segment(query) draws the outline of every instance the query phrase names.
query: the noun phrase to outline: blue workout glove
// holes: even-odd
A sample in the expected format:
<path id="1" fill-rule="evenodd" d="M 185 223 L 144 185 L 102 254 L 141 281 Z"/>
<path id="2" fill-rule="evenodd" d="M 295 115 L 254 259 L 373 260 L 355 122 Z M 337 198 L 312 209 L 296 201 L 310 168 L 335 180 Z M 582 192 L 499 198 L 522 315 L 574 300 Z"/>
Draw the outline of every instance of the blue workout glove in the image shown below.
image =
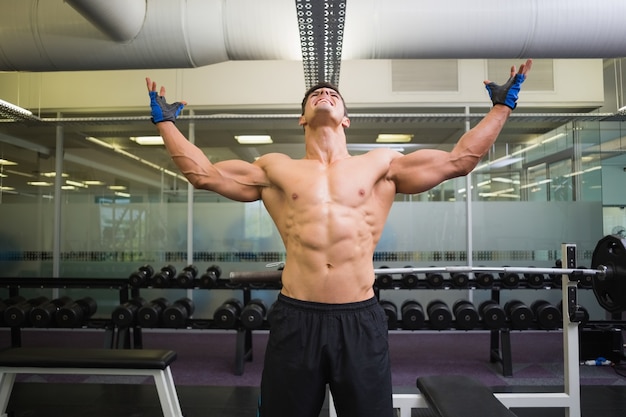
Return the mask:
<path id="1" fill-rule="evenodd" d="M 160 97 L 156 91 L 150 91 L 149 94 L 150 98 L 151 114 L 152 118 L 151 119 L 154 124 L 165 121 L 170 121 L 174 123 L 176 119 L 182 111 L 184 104 L 180 102 L 177 102 L 170 104 L 166 102 L 165 97 L 161 96 Z"/>
<path id="2" fill-rule="evenodd" d="M 493 104 L 502 104 L 512 109 L 515 109 L 517 105 L 518 94 L 520 90 L 521 85 L 524 81 L 526 77 L 522 74 L 516 74 L 510 78 L 504 85 L 498 85 L 492 82 L 485 86 L 488 91 Z"/>

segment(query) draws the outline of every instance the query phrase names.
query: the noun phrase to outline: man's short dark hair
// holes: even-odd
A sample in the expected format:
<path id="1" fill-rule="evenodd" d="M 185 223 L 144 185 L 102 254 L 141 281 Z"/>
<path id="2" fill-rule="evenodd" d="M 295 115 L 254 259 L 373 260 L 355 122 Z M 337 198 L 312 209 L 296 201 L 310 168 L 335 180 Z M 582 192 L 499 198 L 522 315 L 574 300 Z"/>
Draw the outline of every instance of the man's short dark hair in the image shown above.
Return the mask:
<path id="1" fill-rule="evenodd" d="M 348 116 L 347 109 L 344 99 L 339 91 L 338 87 L 331 83 L 327 82 L 319 82 L 313 86 L 308 89 L 305 94 L 301 106 L 301 114 L 304 114 L 306 103 L 311 93 L 312 93 L 316 90 L 323 88 L 328 88 L 336 91 L 339 95 L 342 101 L 344 108 L 344 116 Z"/>

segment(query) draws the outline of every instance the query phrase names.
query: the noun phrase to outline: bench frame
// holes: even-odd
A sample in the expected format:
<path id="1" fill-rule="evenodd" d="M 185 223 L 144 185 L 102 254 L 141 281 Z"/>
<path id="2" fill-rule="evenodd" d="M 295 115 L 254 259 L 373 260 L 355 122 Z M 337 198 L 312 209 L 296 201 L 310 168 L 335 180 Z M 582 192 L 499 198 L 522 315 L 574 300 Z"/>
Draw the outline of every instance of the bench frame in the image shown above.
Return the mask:
<path id="1" fill-rule="evenodd" d="M 104 375 L 129 376 L 149 376 L 153 377 L 156 387 L 164 417 L 183 417 L 171 371 L 169 365 L 164 369 L 137 369 L 115 368 L 70 368 L 66 367 L 60 368 L 38 367 L 4 366 L 0 366 L 0 417 L 8 417 L 7 408 L 15 380 L 16 374 L 59 374 Z"/>

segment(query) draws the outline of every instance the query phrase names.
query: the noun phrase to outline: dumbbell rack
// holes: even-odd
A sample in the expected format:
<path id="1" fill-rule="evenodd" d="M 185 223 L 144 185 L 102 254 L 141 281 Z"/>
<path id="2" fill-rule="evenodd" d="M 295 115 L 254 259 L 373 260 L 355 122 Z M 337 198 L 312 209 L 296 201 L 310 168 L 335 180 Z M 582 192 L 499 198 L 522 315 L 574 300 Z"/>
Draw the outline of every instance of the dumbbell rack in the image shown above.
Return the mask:
<path id="1" fill-rule="evenodd" d="M 126 302 L 129 298 L 131 290 L 126 279 L 72 278 L 21 277 L 19 278 L 0 278 L 0 286 L 9 289 L 9 297 L 19 296 L 21 288 L 40 288 L 63 289 L 75 288 L 83 289 L 109 289 L 118 291 L 120 303 Z M 86 328 L 101 329 L 105 330 L 105 336 L 104 347 L 111 348 L 119 347 L 120 340 L 110 319 L 106 319 L 90 318 L 82 327 Z M 21 327 L 10 327 L 11 337 L 11 347 L 21 347 L 22 343 L 21 332 Z"/>

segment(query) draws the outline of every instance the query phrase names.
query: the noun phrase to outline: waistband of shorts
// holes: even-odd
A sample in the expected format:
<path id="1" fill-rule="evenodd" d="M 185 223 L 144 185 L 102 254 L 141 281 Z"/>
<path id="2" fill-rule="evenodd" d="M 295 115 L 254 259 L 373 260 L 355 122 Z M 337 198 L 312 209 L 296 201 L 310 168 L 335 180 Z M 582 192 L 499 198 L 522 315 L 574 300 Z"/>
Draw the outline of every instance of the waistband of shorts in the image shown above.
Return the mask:
<path id="1" fill-rule="evenodd" d="M 357 302 L 335 304 L 331 303 L 325 303 L 306 301 L 296 299 L 286 296 L 279 292 L 277 301 L 285 304 L 293 308 L 305 311 L 334 313 L 343 312 L 356 312 L 360 310 L 367 310 L 379 303 L 375 296 L 369 299 Z"/>

